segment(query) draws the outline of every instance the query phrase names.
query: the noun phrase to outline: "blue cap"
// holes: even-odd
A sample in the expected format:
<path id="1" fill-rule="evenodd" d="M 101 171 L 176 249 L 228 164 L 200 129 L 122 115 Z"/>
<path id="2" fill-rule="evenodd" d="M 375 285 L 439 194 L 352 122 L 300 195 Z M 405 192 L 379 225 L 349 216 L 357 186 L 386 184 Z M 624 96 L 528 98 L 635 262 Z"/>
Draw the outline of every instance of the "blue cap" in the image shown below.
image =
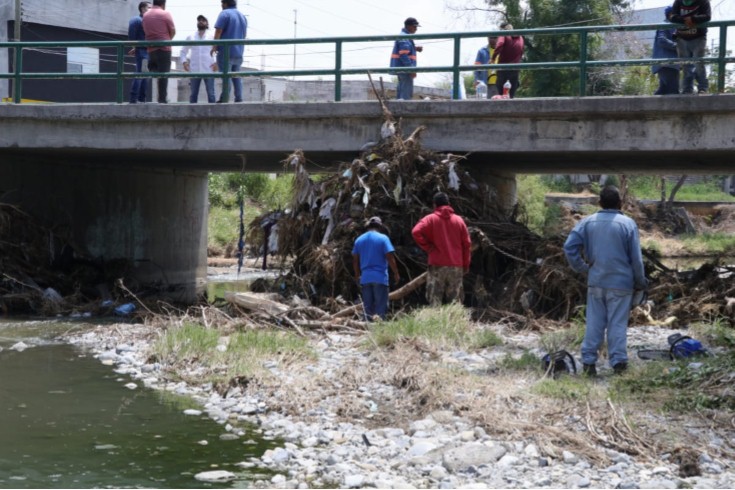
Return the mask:
<path id="1" fill-rule="evenodd" d="M 667 6 L 664 11 L 665 15 L 665 19 L 668 19 L 671 14 L 673 10 L 673 7 L 671 6 Z"/>

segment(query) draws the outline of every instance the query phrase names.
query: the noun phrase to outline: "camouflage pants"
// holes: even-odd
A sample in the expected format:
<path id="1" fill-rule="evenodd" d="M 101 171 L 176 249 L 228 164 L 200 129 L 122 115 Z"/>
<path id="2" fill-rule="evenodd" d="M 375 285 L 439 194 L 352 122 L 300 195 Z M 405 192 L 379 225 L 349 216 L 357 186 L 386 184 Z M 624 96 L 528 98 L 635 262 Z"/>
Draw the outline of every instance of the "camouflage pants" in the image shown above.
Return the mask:
<path id="1" fill-rule="evenodd" d="M 426 290 L 427 294 L 427 299 L 431 306 L 440 306 L 446 297 L 447 302 L 457 302 L 462 303 L 464 299 L 463 280 L 464 271 L 462 267 L 440 266 L 429 266 Z"/>

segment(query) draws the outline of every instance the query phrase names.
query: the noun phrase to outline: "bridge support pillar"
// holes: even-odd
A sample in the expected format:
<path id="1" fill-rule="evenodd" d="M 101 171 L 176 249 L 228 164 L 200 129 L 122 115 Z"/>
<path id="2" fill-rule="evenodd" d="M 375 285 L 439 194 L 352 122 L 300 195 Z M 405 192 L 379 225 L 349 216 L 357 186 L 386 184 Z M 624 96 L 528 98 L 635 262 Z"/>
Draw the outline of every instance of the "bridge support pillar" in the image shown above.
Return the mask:
<path id="1" fill-rule="evenodd" d="M 119 164 L 107 166 L 84 166 L 67 163 L 30 160 L 3 164 L 0 168 L 0 200 L 17 205 L 61 236 L 69 239 L 79 254 L 108 263 L 116 258 L 128 263 L 127 275 L 140 287 L 154 286 L 166 297 L 174 301 L 191 302 L 203 287 L 206 276 L 208 189 L 206 172 L 184 172 L 171 170 L 137 169 Z"/>
<path id="2" fill-rule="evenodd" d="M 495 197 L 497 203 L 509 216 L 517 202 L 517 186 L 515 173 L 505 172 L 494 170 L 487 170 L 480 166 L 475 166 L 470 169 L 470 172 L 479 182 L 488 186 L 490 190 L 490 195 Z"/>

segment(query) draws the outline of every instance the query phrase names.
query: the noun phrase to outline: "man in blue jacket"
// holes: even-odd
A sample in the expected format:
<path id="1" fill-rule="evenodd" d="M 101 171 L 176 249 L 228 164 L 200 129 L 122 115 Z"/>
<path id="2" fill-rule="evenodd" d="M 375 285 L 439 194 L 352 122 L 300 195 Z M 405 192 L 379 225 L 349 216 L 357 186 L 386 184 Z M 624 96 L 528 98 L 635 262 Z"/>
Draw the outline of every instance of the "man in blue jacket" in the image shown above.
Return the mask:
<path id="1" fill-rule="evenodd" d="M 495 70 L 478 70 L 474 72 L 474 77 L 475 87 L 477 87 L 481 82 L 487 85 L 487 98 L 490 99 L 494 96 L 499 94 L 496 85 L 497 76 Z M 475 65 L 484 65 L 491 64 L 495 48 L 498 38 L 490 36 L 488 39 L 488 45 L 479 49 L 476 56 Z"/>
<path id="2" fill-rule="evenodd" d="M 659 82 L 659 86 L 654 94 L 657 95 L 679 94 L 679 64 L 652 65 L 652 72 L 658 76 Z M 675 32 L 674 28 L 657 30 L 654 38 L 653 53 L 652 57 L 655 59 L 669 59 L 678 58 L 677 48 L 677 44 L 674 36 Z M 672 6 L 667 6 L 664 11 L 665 15 L 665 20 L 669 21 L 672 11 Z"/>
<path id="3" fill-rule="evenodd" d="M 581 349 L 584 373 L 595 377 L 598 354 L 607 331 L 608 356 L 610 364 L 617 375 L 627 370 L 627 328 L 634 290 L 643 290 L 647 287 L 640 245 L 637 224 L 621 212 L 622 203 L 618 188 L 608 185 L 601 191 L 600 198 L 601 211 L 585 218 L 576 225 L 565 242 L 564 251 L 570 266 L 577 272 L 586 274 L 588 284 L 585 334 Z"/>
<path id="4" fill-rule="evenodd" d="M 240 39 L 245 40 L 248 26 L 246 17 L 237 8 L 237 0 L 221 0 L 222 10 L 217 19 L 215 25 L 214 39 L 221 39 L 225 40 Z M 224 72 L 225 56 L 225 50 L 229 50 L 229 73 L 235 73 L 241 71 L 244 53 L 244 44 L 235 44 L 228 47 L 224 46 L 217 46 L 213 47 L 211 53 L 216 53 L 217 65 L 220 71 Z M 234 102 L 243 102 L 242 85 L 242 80 L 238 77 L 231 77 L 234 94 Z M 217 102 L 224 103 L 230 102 L 228 100 L 223 100 L 223 93 Z"/>
<path id="5" fill-rule="evenodd" d="M 400 38 L 395 41 L 391 57 L 390 64 L 390 68 L 413 67 L 417 66 L 417 52 L 422 52 L 422 46 L 416 46 L 413 40 L 408 38 Z M 411 73 L 401 72 L 397 74 L 398 79 L 397 96 L 396 98 L 402 100 L 411 100 L 413 97 L 414 79 L 417 73 Z M 415 34 L 420 25 L 415 18 L 409 17 L 404 22 L 404 27 L 401 32 L 403 34 Z"/>

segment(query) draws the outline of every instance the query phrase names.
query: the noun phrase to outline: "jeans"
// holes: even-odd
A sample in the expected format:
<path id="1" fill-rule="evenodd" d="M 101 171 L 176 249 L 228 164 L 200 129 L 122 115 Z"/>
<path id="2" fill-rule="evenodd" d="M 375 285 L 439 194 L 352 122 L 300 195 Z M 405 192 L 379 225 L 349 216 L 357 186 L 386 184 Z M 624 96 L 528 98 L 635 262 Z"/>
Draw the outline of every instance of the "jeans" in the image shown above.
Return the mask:
<path id="1" fill-rule="evenodd" d="M 231 77 L 234 92 L 235 102 L 242 102 L 242 80 L 238 77 Z M 230 57 L 229 60 L 230 65 L 229 69 L 229 73 L 241 71 L 241 66 L 243 61 L 243 57 Z M 217 52 L 217 63 L 219 68 L 223 73 L 224 61 L 224 54 Z M 219 100 L 222 102 L 229 102 L 229 100 L 225 101 L 222 94 Z"/>
<path id="2" fill-rule="evenodd" d="M 598 357 L 598 352 L 605 338 L 605 331 L 607 331 L 608 357 L 611 366 L 627 361 L 627 329 L 633 294 L 632 290 L 611 289 L 596 287 L 588 287 L 587 297 L 586 328 L 585 334 L 581 349 L 583 364 L 595 364 Z"/>
<path id="3" fill-rule="evenodd" d="M 693 67 L 690 65 L 683 65 L 684 76 L 682 89 L 682 93 L 687 94 L 693 93 L 693 86 L 694 78 L 696 78 L 699 93 L 708 91 L 708 82 L 706 70 L 703 62 L 696 62 Z M 704 57 L 706 53 L 706 38 L 705 36 L 690 40 L 677 38 L 677 50 L 679 58 L 689 58 Z"/>
<path id="4" fill-rule="evenodd" d="M 147 79 L 133 79 L 131 86 L 130 97 L 130 103 L 145 102 L 146 98 L 148 81 Z M 135 73 L 142 73 L 143 69 L 143 61 L 148 59 L 147 51 L 136 49 L 135 55 L 136 59 L 136 66 Z"/>
<path id="5" fill-rule="evenodd" d="M 164 51 L 159 49 L 149 53 L 149 72 L 168 73 L 171 69 L 171 51 Z M 167 103 L 167 96 L 168 78 L 157 78 L 158 94 L 158 103 Z"/>
<path id="6" fill-rule="evenodd" d="M 413 100 L 414 85 L 414 81 L 413 74 L 401 73 L 396 76 L 398 77 L 397 94 L 396 98 L 400 100 Z"/>
<path id="7" fill-rule="evenodd" d="M 376 283 L 361 284 L 365 317 L 367 321 L 371 321 L 374 315 L 378 315 L 381 319 L 385 320 L 387 311 L 388 304 L 389 286 L 387 285 Z"/>
<path id="8" fill-rule="evenodd" d="M 659 81 L 659 86 L 654 95 L 664 95 L 679 94 L 679 68 L 664 67 L 660 67 L 657 73 Z"/>
<path id="9" fill-rule="evenodd" d="M 200 89 L 201 82 L 204 81 L 207 98 L 209 103 L 215 103 L 215 88 L 214 79 L 210 78 L 190 78 L 190 103 L 198 103 L 198 96 Z"/>

